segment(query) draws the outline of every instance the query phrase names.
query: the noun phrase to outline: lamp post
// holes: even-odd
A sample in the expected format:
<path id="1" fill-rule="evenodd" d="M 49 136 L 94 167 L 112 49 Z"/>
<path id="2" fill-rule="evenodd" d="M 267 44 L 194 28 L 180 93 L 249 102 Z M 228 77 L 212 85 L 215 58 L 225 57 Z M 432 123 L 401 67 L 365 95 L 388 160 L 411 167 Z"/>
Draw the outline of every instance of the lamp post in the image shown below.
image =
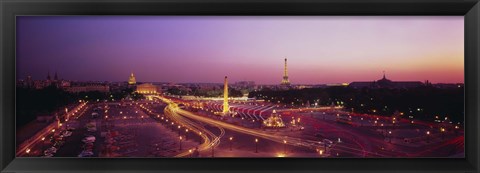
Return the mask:
<path id="1" fill-rule="evenodd" d="M 214 150 L 215 146 L 212 142 L 212 159 L 214 156 Z"/>
<path id="2" fill-rule="evenodd" d="M 325 140 L 323 142 L 324 146 L 324 150 L 327 151 L 327 144 Z"/>
<path id="3" fill-rule="evenodd" d="M 442 140 L 444 140 L 445 136 L 445 128 L 442 127 L 440 130 L 442 134 Z"/>
<path id="4" fill-rule="evenodd" d="M 384 129 L 380 131 L 382 131 L 382 134 L 385 138 L 386 134 L 386 128 L 385 128 L 383 123 L 379 125 Z"/>
<path id="5" fill-rule="evenodd" d="M 230 151 L 232 151 L 232 143 L 233 137 L 231 137 L 229 138 L 230 144 Z"/>
<path id="6" fill-rule="evenodd" d="M 181 127 L 182 126 L 178 125 L 178 134 L 180 137 L 180 131 Z"/>
<path id="7" fill-rule="evenodd" d="M 43 137 L 41 138 L 42 142 L 42 152 L 44 150 L 45 146 L 45 137 Z"/>
<path id="8" fill-rule="evenodd" d="M 185 129 L 185 135 L 187 141 L 188 139 L 188 134 L 189 130 L 187 129 Z"/>
<path id="9" fill-rule="evenodd" d="M 192 149 L 189 149 L 190 157 L 193 157 L 192 153 Z"/>
<path id="10" fill-rule="evenodd" d="M 255 153 L 258 153 L 258 138 L 256 138 L 255 141 Z"/>
<path id="11" fill-rule="evenodd" d="M 65 119 L 67 122 L 69 118 L 68 109 L 69 108 L 65 108 L 65 111 L 66 115 Z"/>
<path id="12" fill-rule="evenodd" d="M 181 135 L 179 138 L 179 150 L 182 150 L 182 139 L 183 139 Z"/>
<path id="13" fill-rule="evenodd" d="M 456 129 L 453 129 L 455 133 L 456 136 L 458 136 L 458 130 L 456 130 L 460 128 L 459 127 L 457 124 L 454 128 Z"/>
<path id="14" fill-rule="evenodd" d="M 389 131 L 388 133 L 389 137 L 388 136 L 389 140 L 390 144 L 391 142 L 392 134 L 391 136 L 392 132 L 393 131 Z"/>
<path id="15" fill-rule="evenodd" d="M 427 143 L 431 142 L 430 141 L 430 136 L 429 138 L 430 134 L 430 131 L 428 131 L 426 132 L 427 136 Z"/>
<path id="16" fill-rule="evenodd" d="M 287 141 L 285 140 L 283 140 L 284 146 L 284 154 L 286 154 L 286 147 Z"/>

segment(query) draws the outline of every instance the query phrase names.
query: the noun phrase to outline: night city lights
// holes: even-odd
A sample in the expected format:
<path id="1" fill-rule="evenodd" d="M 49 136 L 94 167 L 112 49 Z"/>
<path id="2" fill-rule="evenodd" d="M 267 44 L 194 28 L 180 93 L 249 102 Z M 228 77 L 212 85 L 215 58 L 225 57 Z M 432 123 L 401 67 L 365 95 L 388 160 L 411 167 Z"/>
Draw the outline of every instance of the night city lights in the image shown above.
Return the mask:
<path id="1" fill-rule="evenodd" d="M 421 158 L 428 157 L 463 158 L 465 154 L 464 140 L 464 29 L 463 16 L 426 16 L 422 17 L 392 16 L 337 17 L 333 16 L 263 17 L 207 16 L 19 16 L 17 22 L 16 156 L 21 157 L 171 157 L 193 158 L 236 157 L 262 158 L 266 157 L 353 158 Z"/>

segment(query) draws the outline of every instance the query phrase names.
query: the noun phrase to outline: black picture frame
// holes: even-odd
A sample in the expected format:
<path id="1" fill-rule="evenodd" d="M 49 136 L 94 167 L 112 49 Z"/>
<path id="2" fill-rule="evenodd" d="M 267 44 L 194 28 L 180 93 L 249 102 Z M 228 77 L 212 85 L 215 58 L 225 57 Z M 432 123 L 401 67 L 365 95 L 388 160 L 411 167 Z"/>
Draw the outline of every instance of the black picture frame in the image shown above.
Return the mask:
<path id="1" fill-rule="evenodd" d="M 228 0 L 155 0 L 106 0 L 100 1 L 82 0 L 0 0 L 1 21 L 0 70 L 1 91 L 0 96 L 0 172 L 135 172 L 291 172 L 433 172 L 478 172 L 480 164 L 479 136 L 479 96 L 480 20 L 480 4 L 478 0 L 296 0 Z M 15 158 L 15 151 L 15 19 L 16 15 L 407 15 L 411 16 L 420 15 L 457 15 L 465 17 L 465 143 L 465 158 L 429 158 L 383 159 L 363 158 L 359 159 L 345 158 L 338 159 L 274 158 L 249 159 L 239 158 L 172 159 L 160 158 L 91 158 L 87 159 L 69 158 Z"/>

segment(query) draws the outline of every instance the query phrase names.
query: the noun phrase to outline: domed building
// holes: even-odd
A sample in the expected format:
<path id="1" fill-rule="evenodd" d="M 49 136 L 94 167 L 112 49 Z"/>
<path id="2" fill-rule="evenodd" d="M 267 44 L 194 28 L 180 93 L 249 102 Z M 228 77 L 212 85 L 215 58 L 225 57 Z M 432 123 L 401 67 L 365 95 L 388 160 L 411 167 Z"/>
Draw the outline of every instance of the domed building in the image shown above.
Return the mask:
<path id="1" fill-rule="evenodd" d="M 128 83 L 130 85 L 135 85 L 136 84 L 136 80 L 134 75 L 132 72 L 129 78 Z"/>
<path id="2" fill-rule="evenodd" d="M 282 119 L 281 118 L 276 112 L 276 110 L 273 110 L 272 114 L 266 119 L 263 122 L 263 126 L 269 128 L 281 128 L 285 127 L 285 124 L 284 124 Z"/>
<path id="3" fill-rule="evenodd" d="M 348 87 L 359 89 L 364 88 L 388 88 L 405 89 L 418 87 L 423 86 L 429 82 L 426 82 L 425 84 L 419 81 L 393 81 L 389 79 L 387 79 L 384 71 L 383 77 L 380 79 L 375 81 L 369 82 L 353 82 L 348 85 Z"/>

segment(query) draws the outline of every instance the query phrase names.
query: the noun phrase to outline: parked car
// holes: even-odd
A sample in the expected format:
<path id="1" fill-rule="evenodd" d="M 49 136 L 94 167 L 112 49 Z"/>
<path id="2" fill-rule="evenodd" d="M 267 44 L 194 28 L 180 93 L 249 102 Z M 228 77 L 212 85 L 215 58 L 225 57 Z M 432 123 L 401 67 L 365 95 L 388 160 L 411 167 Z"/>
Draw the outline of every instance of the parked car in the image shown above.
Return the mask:
<path id="1" fill-rule="evenodd" d="M 51 153 L 44 153 L 44 156 L 42 157 L 53 157 L 53 154 Z"/>
<path id="2" fill-rule="evenodd" d="M 68 137 L 72 135 L 72 132 L 68 131 L 65 131 L 63 134 L 64 137 Z"/>
<path id="3" fill-rule="evenodd" d="M 94 155 L 93 152 L 89 151 L 83 151 L 77 156 L 80 157 L 90 157 Z"/>
<path id="4" fill-rule="evenodd" d="M 57 152 L 57 148 L 53 147 L 48 148 L 47 151 L 46 149 L 44 153 L 56 153 Z"/>
<path id="5" fill-rule="evenodd" d="M 83 139 L 81 140 L 85 143 L 91 143 L 95 142 L 96 138 L 93 136 L 88 136 Z"/>
<path id="6" fill-rule="evenodd" d="M 333 143 L 334 142 L 328 139 L 324 139 L 323 141 L 327 146 L 328 147 L 332 147 Z"/>

